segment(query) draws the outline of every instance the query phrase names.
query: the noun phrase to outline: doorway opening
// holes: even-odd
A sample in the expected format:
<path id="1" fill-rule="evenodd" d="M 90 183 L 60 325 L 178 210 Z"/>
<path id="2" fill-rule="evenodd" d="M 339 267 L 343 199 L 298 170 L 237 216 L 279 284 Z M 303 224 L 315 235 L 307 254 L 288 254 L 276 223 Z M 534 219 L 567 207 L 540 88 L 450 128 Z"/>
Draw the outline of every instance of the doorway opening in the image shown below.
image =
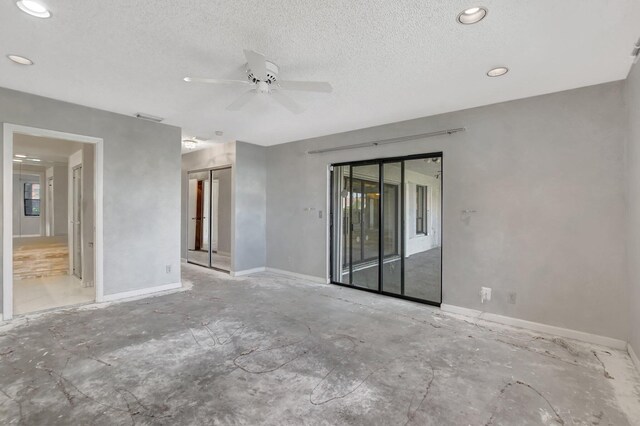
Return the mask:
<path id="1" fill-rule="evenodd" d="M 442 152 L 422 155 L 335 164 L 331 166 L 330 225 L 330 281 L 335 284 L 344 285 L 439 306 L 442 301 Z"/>
<path id="2" fill-rule="evenodd" d="M 101 180 L 102 140 L 94 138 L 20 126 L 5 124 L 3 155 L 4 166 L 3 277 L 3 319 L 11 319 L 14 314 L 20 315 L 57 308 L 100 301 L 102 297 L 102 247 Z"/>
<path id="3" fill-rule="evenodd" d="M 226 272 L 231 271 L 231 251 L 232 179 L 231 167 L 227 167 L 188 172 L 188 203 L 187 262 Z"/>

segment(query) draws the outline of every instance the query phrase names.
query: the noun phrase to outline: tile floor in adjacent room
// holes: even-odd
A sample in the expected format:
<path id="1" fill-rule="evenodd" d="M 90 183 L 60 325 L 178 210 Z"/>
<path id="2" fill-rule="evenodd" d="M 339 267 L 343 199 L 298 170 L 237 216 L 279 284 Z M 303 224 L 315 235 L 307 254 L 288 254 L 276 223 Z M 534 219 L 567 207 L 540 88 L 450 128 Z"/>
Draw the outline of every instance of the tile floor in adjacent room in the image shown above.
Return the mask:
<path id="1" fill-rule="evenodd" d="M 3 424 L 106 424 L 226 424 L 489 425 L 634 425 L 640 421 L 640 377 L 625 352 L 452 316 L 432 307 L 342 287 L 313 283 L 269 273 L 237 278 L 191 265 L 183 265 L 183 279 L 189 289 L 151 298 L 71 309 L 20 318 L 0 325 L 0 414 Z"/>
<path id="2" fill-rule="evenodd" d="M 66 275 L 64 276 L 48 277 L 19 280 L 14 280 L 14 314 L 17 315 L 41 311 L 59 307 L 68 306 L 93 302 L 95 299 L 95 287 L 85 287 L 79 279 L 73 276 Z"/>

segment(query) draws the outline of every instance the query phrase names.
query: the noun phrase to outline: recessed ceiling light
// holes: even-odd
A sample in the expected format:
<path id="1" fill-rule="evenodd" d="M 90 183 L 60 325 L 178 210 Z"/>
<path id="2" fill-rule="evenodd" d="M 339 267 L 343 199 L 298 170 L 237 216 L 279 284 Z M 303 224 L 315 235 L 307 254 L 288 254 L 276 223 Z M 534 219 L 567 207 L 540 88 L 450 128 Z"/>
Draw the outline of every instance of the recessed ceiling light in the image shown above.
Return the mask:
<path id="1" fill-rule="evenodd" d="M 37 162 L 41 162 L 41 160 L 40 159 L 32 158 L 30 159 L 28 159 L 28 161 Z"/>
<path id="2" fill-rule="evenodd" d="M 509 70 L 507 67 L 499 67 L 491 69 L 487 72 L 487 76 L 492 77 L 497 77 L 505 75 Z"/>
<path id="3" fill-rule="evenodd" d="M 17 158 L 27 158 L 27 156 L 26 155 L 18 154 L 13 155 Z"/>
<path id="4" fill-rule="evenodd" d="M 13 162 L 20 163 L 22 163 L 23 160 L 17 159 L 13 159 Z"/>
<path id="5" fill-rule="evenodd" d="M 8 54 L 10 55 L 7 55 L 8 59 L 20 65 L 33 65 L 33 61 L 25 57 L 17 55 L 12 54 Z"/>
<path id="6" fill-rule="evenodd" d="M 38 1 L 32 0 L 20 0 L 15 3 L 22 11 L 30 15 L 40 18 L 50 18 L 51 14 L 47 7 Z"/>
<path id="7" fill-rule="evenodd" d="M 194 139 L 185 139 L 184 141 L 183 139 L 183 144 L 185 148 L 185 149 L 190 150 L 195 149 L 198 144 L 198 141 Z"/>
<path id="8" fill-rule="evenodd" d="M 486 8 L 482 7 L 473 7 L 463 11 L 458 15 L 457 19 L 459 23 L 467 25 L 476 23 L 480 21 L 485 18 L 488 12 Z"/>

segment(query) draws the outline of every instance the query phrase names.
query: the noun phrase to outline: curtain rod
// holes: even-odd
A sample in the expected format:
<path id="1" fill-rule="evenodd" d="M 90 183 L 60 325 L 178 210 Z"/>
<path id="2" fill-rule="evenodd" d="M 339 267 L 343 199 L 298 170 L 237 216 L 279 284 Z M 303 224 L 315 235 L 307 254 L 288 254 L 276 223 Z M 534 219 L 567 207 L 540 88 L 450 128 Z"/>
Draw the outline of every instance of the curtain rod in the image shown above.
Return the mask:
<path id="1" fill-rule="evenodd" d="M 345 146 L 322 149 L 308 151 L 307 154 L 316 154 L 337 151 L 383 145 L 413 140 L 445 135 L 450 135 L 456 133 L 465 131 L 467 129 L 463 127 L 462 128 L 458 128 L 438 131 L 414 135 L 400 137 L 372 142 L 368 142 Z"/>

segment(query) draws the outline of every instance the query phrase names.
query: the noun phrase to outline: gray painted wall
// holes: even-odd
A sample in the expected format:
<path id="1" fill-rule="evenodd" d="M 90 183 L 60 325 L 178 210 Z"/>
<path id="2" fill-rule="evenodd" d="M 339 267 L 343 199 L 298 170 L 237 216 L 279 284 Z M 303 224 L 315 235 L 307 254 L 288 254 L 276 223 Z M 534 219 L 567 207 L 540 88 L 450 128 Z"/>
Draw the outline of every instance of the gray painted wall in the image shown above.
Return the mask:
<path id="1" fill-rule="evenodd" d="M 635 65 L 626 82 L 626 97 L 629 113 L 629 140 L 626 159 L 628 203 L 627 226 L 627 246 L 629 281 L 630 325 L 630 343 L 636 354 L 640 357 L 640 65 Z"/>
<path id="2" fill-rule="evenodd" d="M 53 171 L 54 187 L 54 225 L 53 229 L 55 237 L 56 236 L 68 235 L 68 225 L 69 221 L 68 214 L 68 166 L 57 165 L 52 167 Z"/>
<path id="3" fill-rule="evenodd" d="M 355 131 L 270 147 L 267 151 L 267 266 L 319 277 L 327 277 L 327 165 L 335 162 L 443 151 L 443 180 L 443 299 L 445 303 L 627 340 L 629 324 L 628 304 L 626 300 L 625 209 L 623 158 L 627 127 L 622 81 Z M 306 150 L 352 144 L 463 126 L 467 128 L 466 133 L 384 146 L 313 155 L 306 154 Z M 480 304 L 479 290 L 481 286 L 493 287 L 493 301 Z M 461 210 L 476 210 L 468 222 L 462 220 Z M 508 304 L 509 292 L 517 292 L 517 304 Z M 318 217 L 317 210 L 323 210 L 323 218 Z"/>
<path id="4" fill-rule="evenodd" d="M 0 87 L 0 122 L 16 124 L 102 138 L 104 142 L 104 295 L 173 283 L 180 282 L 179 242 L 180 238 L 180 170 L 181 130 L 178 128 L 10 90 Z M 166 265 L 172 265 L 170 274 L 166 272 Z"/>
<path id="5" fill-rule="evenodd" d="M 267 180 L 266 157 L 266 148 L 264 147 L 242 142 L 236 142 L 236 168 L 234 185 L 235 199 L 235 234 L 236 246 L 234 264 L 234 272 L 243 271 L 266 266 L 266 222 L 267 218 L 266 205 L 266 184 Z"/>
<path id="6" fill-rule="evenodd" d="M 233 181 L 232 177 L 233 171 L 230 167 L 225 169 L 215 170 L 213 173 L 213 179 L 218 181 L 219 188 L 218 197 L 218 207 L 217 211 L 218 217 L 218 239 L 217 244 L 218 252 L 225 254 L 231 254 L 232 216 L 233 210 L 232 197 Z"/>

